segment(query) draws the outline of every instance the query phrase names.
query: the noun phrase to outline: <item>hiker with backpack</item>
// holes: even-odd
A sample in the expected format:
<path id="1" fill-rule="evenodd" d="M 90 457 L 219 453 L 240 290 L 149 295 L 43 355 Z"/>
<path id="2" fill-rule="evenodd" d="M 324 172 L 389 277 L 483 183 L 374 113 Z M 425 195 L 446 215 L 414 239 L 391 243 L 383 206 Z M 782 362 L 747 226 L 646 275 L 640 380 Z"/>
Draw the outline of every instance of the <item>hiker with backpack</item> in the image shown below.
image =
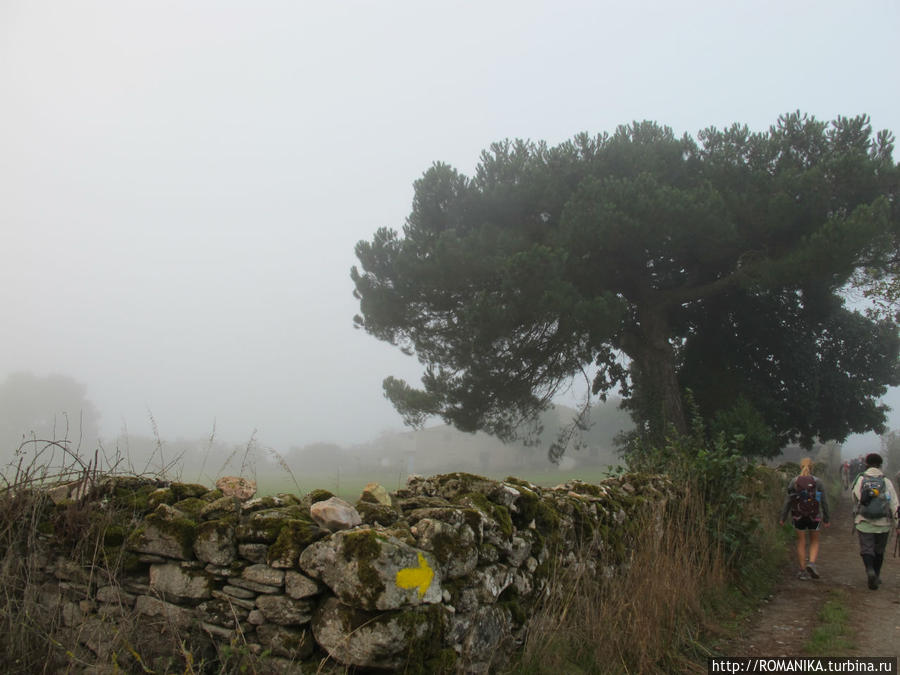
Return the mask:
<path id="1" fill-rule="evenodd" d="M 819 529 L 822 523 L 828 528 L 830 520 L 826 496 L 823 481 L 812 474 L 812 459 L 807 457 L 801 460 L 801 473 L 790 481 L 779 521 L 782 526 L 790 512 L 794 529 L 797 533 L 797 553 L 799 564 L 798 579 L 804 580 L 820 578 L 816 566 L 819 547 Z M 807 532 L 809 536 L 807 558 Z"/>
<path id="2" fill-rule="evenodd" d="M 866 571 L 868 588 L 875 591 L 881 583 L 880 573 L 888 540 L 892 531 L 897 525 L 897 511 L 898 503 L 897 494 L 891 481 L 885 477 L 881 469 L 883 461 L 879 453 L 870 453 L 865 458 L 866 470 L 858 476 L 852 488 L 854 511 L 854 525 L 858 535 L 861 555 Z"/>

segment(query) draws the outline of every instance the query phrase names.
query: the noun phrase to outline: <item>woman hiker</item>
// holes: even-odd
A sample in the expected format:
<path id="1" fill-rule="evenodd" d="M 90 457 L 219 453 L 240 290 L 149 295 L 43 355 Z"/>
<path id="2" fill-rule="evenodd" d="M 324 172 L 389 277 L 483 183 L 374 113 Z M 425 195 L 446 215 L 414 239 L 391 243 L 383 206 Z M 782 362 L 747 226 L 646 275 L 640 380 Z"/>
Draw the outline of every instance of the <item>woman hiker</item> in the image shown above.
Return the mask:
<path id="1" fill-rule="evenodd" d="M 790 481 L 779 521 L 783 525 L 789 513 L 791 514 L 793 525 L 797 533 L 797 553 L 799 564 L 798 579 L 807 580 L 811 577 L 817 579 L 819 575 L 816 566 L 819 547 L 819 529 L 822 523 L 827 527 L 831 524 L 823 481 L 811 474 L 812 460 L 808 456 L 801 460 L 801 473 Z M 808 554 L 807 559 L 807 531 L 809 535 Z"/>

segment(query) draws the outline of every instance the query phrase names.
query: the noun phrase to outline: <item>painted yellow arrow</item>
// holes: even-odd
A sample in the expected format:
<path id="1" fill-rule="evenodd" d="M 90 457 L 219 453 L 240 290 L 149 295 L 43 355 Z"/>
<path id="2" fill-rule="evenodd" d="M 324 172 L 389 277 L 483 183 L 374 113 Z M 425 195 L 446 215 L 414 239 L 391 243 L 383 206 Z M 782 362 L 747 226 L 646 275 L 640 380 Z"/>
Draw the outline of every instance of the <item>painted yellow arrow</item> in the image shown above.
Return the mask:
<path id="1" fill-rule="evenodd" d="M 418 567 L 406 568 L 399 570 L 396 575 L 396 585 L 401 588 L 407 589 L 418 588 L 418 595 L 420 599 L 424 596 L 431 584 L 434 576 L 434 572 L 421 552 L 418 552 Z"/>

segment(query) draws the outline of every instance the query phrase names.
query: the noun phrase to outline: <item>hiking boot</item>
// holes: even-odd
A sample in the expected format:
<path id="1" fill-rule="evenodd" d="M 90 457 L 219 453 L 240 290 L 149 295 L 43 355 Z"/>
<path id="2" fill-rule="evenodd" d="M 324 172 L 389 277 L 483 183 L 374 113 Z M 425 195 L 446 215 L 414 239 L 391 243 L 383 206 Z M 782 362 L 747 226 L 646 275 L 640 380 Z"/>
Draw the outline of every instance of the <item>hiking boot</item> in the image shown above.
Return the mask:
<path id="1" fill-rule="evenodd" d="M 874 570 L 875 569 L 867 568 L 867 576 L 868 588 L 875 591 L 878 587 L 880 581 Z"/>
<path id="2" fill-rule="evenodd" d="M 812 579 L 816 579 L 820 578 L 816 568 L 815 563 L 809 562 L 806 566 L 806 571 Z"/>
<path id="3" fill-rule="evenodd" d="M 809 575 L 805 569 L 801 569 L 797 574 L 797 579 L 802 580 L 809 580 L 810 576 Z"/>

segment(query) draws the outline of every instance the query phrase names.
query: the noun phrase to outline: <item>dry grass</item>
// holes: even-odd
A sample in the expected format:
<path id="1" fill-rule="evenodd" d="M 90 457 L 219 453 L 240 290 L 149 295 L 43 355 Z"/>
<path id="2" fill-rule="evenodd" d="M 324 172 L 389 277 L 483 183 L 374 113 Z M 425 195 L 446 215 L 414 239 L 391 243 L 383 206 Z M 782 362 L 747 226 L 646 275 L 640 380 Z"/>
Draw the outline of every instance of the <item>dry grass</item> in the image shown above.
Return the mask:
<path id="1" fill-rule="evenodd" d="M 740 513 L 725 513 L 705 502 L 697 485 L 683 485 L 684 497 L 669 503 L 664 516 L 648 517 L 637 529 L 643 533 L 631 548 L 629 561 L 610 579 L 584 565 L 557 570 L 551 576 L 542 606 L 536 611 L 527 628 L 522 657 L 510 673 L 637 673 L 648 674 L 706 672 L 706 657 L 715 654 L 706 646 L 729 632 L 728 623 L 751 607 L 771 589 L 772 571 L 784 563 L 787 548 L 774 514 L 783 485 L 780 476 L 765 469 L 751 472 L 740 487 Z M 737 549 L 727 533 L 732 532 L 737 517 L 746 539 Z"/>
<path id="2" fill-rule="evenodd" d="M 689 672 L 694 666 L 678 657 L 679 647 L 697 641 L 694 627 L 701 623 L 703 610 L 701 600 L 705 588 L 725 582 L 725 570 L 720 557 L 709 541 L 702 526 L 702 510 L 694 500 L 686 499 L 671 505 L 662 519 L 650 515 L 638 529 L 644 533 L 635 544 L 628 566 L 609 580 L 592 572 L 588 566 L 580 566 L 580 570 L 560 570 L 552 577 L 544 604 L 529 625 L 521 663 L 516 672 L 656 673 Z"/>
<path id="3" fill-rule="evenodd" d="M 4 655 L 2 671 L 9 674 L 107 672 L 155 672 L 148 666 L 147 621 L 138 621 L 131 608 L 123 605 L 109 607 L 102 615 L 89 613 L 93 608 L 92 590 L 101 586 L 117 589 L 122 565 L 122 546 L 109 546 L 109 537 L 116 523 L 130 523 L 141 514 L 124 511 L 122 506 L 99 498 L 95 491 L 110 476 L 123 474 L 116 469 L 127 464 L 117 452 L 111 459 L 99 448 L 86 460 L 65 441 L 47 441 L 34 438 L 23 443 L 15 452 L 15 459 L 0 475 L 0 650 Z M 184 642 L 176 630 L 162 631 L 169 641 L 166 652 L 176 655 L 177 672 L 197 673 L 182 648 Z"/>

